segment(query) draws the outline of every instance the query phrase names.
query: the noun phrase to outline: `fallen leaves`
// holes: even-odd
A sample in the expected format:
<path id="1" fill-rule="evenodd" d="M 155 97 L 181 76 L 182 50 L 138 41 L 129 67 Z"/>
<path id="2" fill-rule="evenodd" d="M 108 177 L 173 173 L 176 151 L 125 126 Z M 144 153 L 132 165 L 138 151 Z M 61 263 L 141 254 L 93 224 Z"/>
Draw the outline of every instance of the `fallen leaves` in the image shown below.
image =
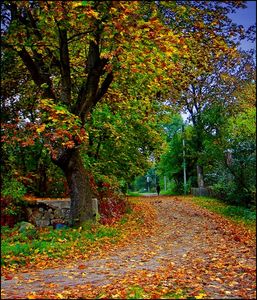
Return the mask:
<path id="1" fill-rule="evenodd" d="M 34 292 L 27 294 L 27 299 L 38 299 L 36 293 Z"/>
<path id="2" fill-rule="evenodd" d="M 78 269 L 85 269 L 87 267 L 84 265 L 80 265 L 79 264 Z"/>
<path id="3" fill-rule="evenodd" d="M 175 201 L 167 197 L 158 197 L 154 198 L 133 199 L 134 216 L 126 224 L 122 224 L 122 239 L 116 244 L 107 243 L 103 245 L 96 243 L 97 252 L 92 248 L 90 255 L 70 253 L 67 260 L 67 266 L 62 261 L 62 269 L 58 260 L 54 264 L 59 277 L 70 279 L 71 284 L 63 284 L 55 285 L 54 278 L 52 283 L 43 285 L 39 292 L 27 293 L 28 299 L 61 299 L 80 298 L 93 299 L 97 298 L 120 299 L 132 298 L 149 299 L 184 299 L 188 297 L 193 299 L 239 297 L 247 299 L 255 298 L 255 249 L 252 235 L 244 235 L 244 230 L 236 225 L 218 216 L 191 204 L 186 199 L 178 197 Z M 236 242 L 235 237 L 244 238 Z M 40 268 L 44 267 L 42 263 L 38 262 Z M 23 283 L 24 288 L 28 281 Z"/>

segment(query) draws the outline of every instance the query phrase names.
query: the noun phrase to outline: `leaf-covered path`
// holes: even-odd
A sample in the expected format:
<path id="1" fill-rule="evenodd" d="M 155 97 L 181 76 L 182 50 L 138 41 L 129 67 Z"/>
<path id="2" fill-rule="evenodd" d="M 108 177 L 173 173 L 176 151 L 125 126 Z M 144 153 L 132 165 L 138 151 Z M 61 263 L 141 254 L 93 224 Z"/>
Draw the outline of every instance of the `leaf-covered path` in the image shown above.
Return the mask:
<path id="1" fill-rule="evenodd" d="M 122 247 L 114 247 L 105 253 L 96 255 L 89 260 L 81 260 L 61 265 L 51 269 L 37 270 L 32 270 L 26 273 L 17 273 L 11 280 L 2 279 L 2 299 L 35 298 L 92 298 L 96 297 L 115 298 L 136 298 L 136 290 L 141 298 L 184 298 L 189 297 L 215 299 L 255 299 L 255 265 L 255 240 L 247 231 L 217 215 L 199 207 L 186 198 L 180 197 L 161 197 L 151 196 L 142 199 L 148 202 L 156 209 L 157 222 L 153 232 L 139 235 L 129 241 Z"/>

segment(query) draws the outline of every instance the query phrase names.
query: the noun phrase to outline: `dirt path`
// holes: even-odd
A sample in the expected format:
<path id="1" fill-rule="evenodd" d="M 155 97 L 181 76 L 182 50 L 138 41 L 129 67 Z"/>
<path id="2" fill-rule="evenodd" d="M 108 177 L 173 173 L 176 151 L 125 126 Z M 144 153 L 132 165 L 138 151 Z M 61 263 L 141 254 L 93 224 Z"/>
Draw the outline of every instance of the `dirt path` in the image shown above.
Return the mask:
<path id="1" fill-rule="evenodd" d="M 234 230 L 235 226 L 218 216 L 196 206 L 188 201 L 182 200 L 178 197 L 153 197 L 146 197 L 144 201 L 149 201 L 158 210 L 158 227 L 155 234 L 133 240 L 124 248 L 111 252 L 105 257 L 95 257 L 87 261 L 80 261 L 55 268 L 16 274 L 11 280 L 2 280 L 2 299 L 26 298 L 27 293 L 39 293 L 47 288 L 59 292 L 81 286 L 95 288 L 110 284 L 118 286 L 124 278 L 132 278 L 133 274 L 140 273 L 150 278 L 159 272 L 166 272 L 167 276 L 161 282 L 162 287 L 168 291 L 177 287 L 189 291 L 206 294 L 208 299 L 255 299 L 255 250 L 254 243 L 247 240 Z"/>

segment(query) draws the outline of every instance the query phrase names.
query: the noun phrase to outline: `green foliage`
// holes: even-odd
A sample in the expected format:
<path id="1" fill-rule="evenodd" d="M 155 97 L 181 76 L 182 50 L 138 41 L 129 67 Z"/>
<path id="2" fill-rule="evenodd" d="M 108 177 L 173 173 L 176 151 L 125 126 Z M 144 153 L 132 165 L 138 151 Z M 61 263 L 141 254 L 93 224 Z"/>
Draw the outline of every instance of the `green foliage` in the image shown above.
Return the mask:
<path id="1" fill-rule="evenodd" d="M 180 195 L 184 194 L 184 183 L 182 182 L 178 182 L 174 180 L 170 180 L 167 185 L 167 188 L 165 192 L 164 188 L 163 188 L 160 193 L 162 195 Z M 190 177 L 188 181 L 187 179 L 186 190 L 186 194 L 189 194 L 191 189 L 191 179 Z M 161 184 L 161 186 L 164 186 L 164 184 Z"/>
<path id="2" fill-rule="evenodd" d="M 20 182 L 14 179 L 10 178 L 4 177 L 3 183 L 2 190 L 1 192 L 3 197 L 8 197 L 18 201 L 22 199 L 26 192 L 26 189 L 24 185 Z"/>
<path id="3" fill-rule="evenodd" d="M 248 98 L 242 93 L 238 96 L 238 107 L 235 107 L 234 113 L 230 115 L 228 108 L 213 106 L 204 116 L 205 124 L 211 128 L 215 128 L 215 132 L 204 135 L 204 160 L 206 165 L 207 181 L 212 187 L 215 196 L 229 203 L 243 205 L 247 206 L 256 205 L 256 114 L 256 109 L 252 104 L 252 98 L 254 98 L 253 85 L 244 84 L 243 86 L 252 97 Z"/>
<path id="4" fill-rule="evenodd" d="M 3 215 L 15 216 L 20 217 L 22 214 L 25 203 L 23 200 L 23 196 L 25 195 L 26 191 L 26 189 L 24 185 L 20 182 L 15 179 L 11 178 L 7 178 L 9 177 L 7 175 L 3 180 L 2 192 L 1 203 L 1 212 Z"/>
<path id="5" fill-rule="evenodd" d="M 147 187 L 146 178 L 145 176 L 138 176 L 130 183 L 129 188 L 129 193 L 133 193 L 136 192 L 134 193 L 140 192 L 138 193 L 143 193 L 147 191 Z"/>
<path id="6" fill-rule="evenodd" d="M 187 181 L 186 191 L 189 192 L 192 184 L 195 184 L 196 178 L 194 168 L 195 170 L 195 157 L 193 148 L 192 144 L 193 136 L 193 129 L 190 125 L 184 126 L 184 133 L 182 129 L 183 121 L 180 115 L 175 115 L 170 117 L 169 123 L 165 124 L 164 126 L 166 133 L 167 141 L 167 145 L 162 154 L 159 162 L 157 166 L 157 171 L 160 178 L 166 177 L 169 184 L 167 194 L 184 194 L 184 180 L 183 165 L 185 160 L 186 169 Z M 184 138 L 185 146 L 184 151 L 185 155 L 183 158 L 183 140 Z M 163 184 L 164 187 L 164 181 Z"/>
<path id="7" fill-rule="evenodd" d="M 65 196 L 66 191 L 65 188 L 66 181 L 63 172 L 54 165 L 47 150 L 41 142 L 37 141 L 33 145 L 26 147 L 22 147 L 18 144 L 13 145 L 8 143 L 4 144 L 2 149 L 3 161 L 4 162 L 1 166 L 1 175 L 3 179 L 7 176 L 13 178 L 24 185 L 28 194 L 33 194 L 39 197 L 58 197 Z M 14 194 L 16 191 L 16 187 L 15 189 Z"/>
<path id="8" fill-rule="evenodd" d="M 133 197 L 137 197 L 141 196 L 141 193 L 128 191 L 127 194 L 128 196 Z"/>
<path id="9" fill-rule="evenodd" d="M 131 178 L 146 171 L 150 166 L 148 158 L 152 153 L 157 152 L 162 142 L 157 121 L 153 114 L 155 110 L 147 117 L 148 112 L 139 108 L 140 102 L 136 100 L 131 99 L 130 103 L 110 103 L 98 104 L 87 124 L 87 130 L 89 133 L 89 146 L 86 153 L 83 155 L 85 164 L 90 167 L 94 174 L 95 180 L 101 179 L 102 175 L 111 178 L 116 178 L 117 181 L 124 186 L 126 182 L 131 180 Z M 142 117 L 146 120 L 142 124 Z M 151 109 L 151 103 L 148 108 Z"/>

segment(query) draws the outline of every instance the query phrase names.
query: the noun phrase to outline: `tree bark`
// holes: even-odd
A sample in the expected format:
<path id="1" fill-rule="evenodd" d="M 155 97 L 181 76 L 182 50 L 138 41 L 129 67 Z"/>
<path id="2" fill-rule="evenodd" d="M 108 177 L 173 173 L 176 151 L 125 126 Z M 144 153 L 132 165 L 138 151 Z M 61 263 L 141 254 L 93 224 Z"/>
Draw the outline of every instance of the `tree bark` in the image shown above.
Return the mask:
<path id="1" fill-rule="evenodd" d="M 69 149 L 64 151 L 60 157 L 54 163 L 60 167 L 63 171 L 66 177 L 70 192 L 71 203 L 70 212 L 70 225 L 75 226 L 93 218 L 92 196 L 90 184 L 88 175 L 84 166 L 78 149 Z"/>

